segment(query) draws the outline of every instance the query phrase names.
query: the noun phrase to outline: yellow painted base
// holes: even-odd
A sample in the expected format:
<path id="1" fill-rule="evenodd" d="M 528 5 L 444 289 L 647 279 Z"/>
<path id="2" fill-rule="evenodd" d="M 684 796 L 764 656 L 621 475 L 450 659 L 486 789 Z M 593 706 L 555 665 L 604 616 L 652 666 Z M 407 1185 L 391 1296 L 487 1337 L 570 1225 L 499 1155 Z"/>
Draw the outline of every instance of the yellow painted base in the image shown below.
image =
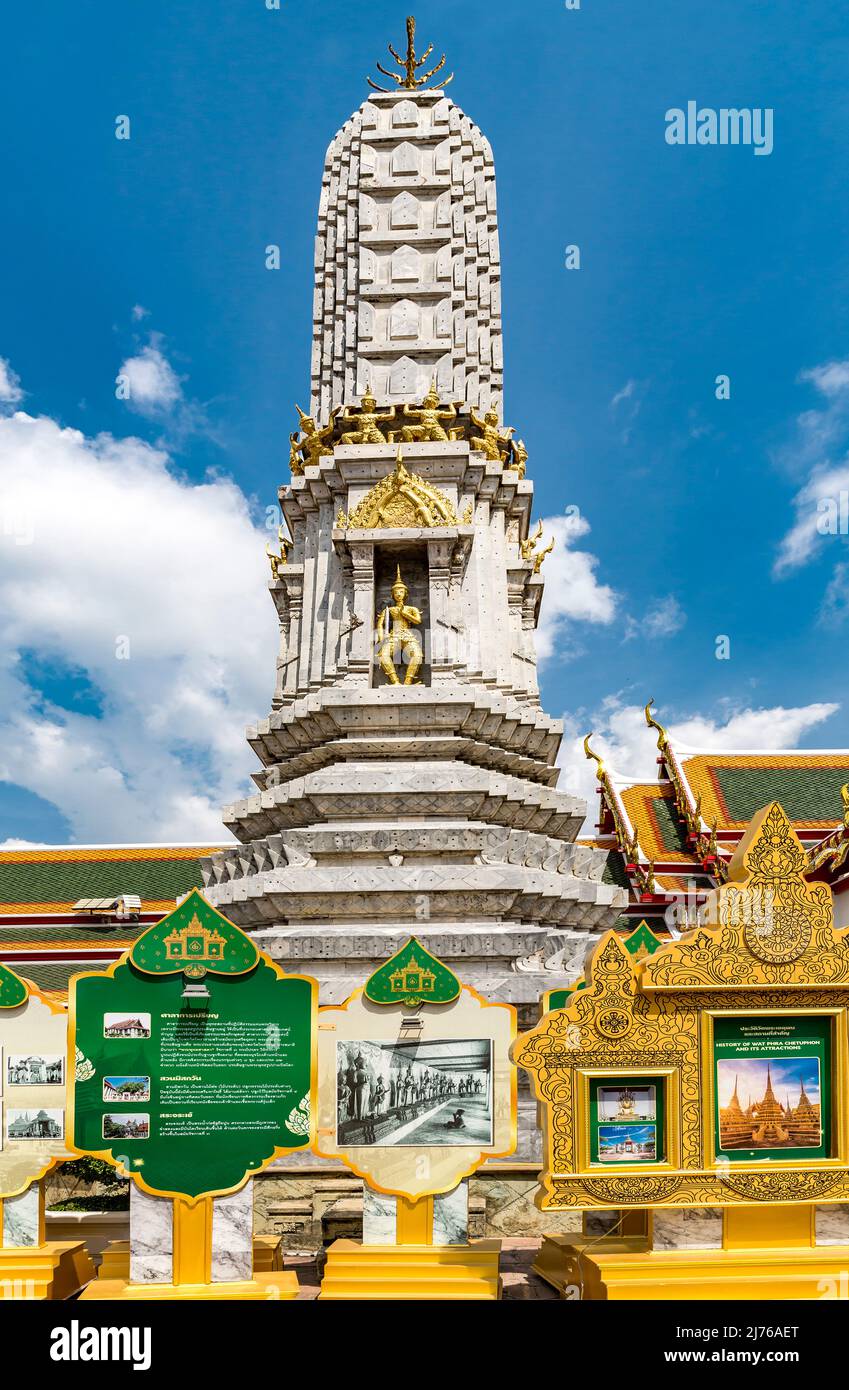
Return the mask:
<path id="1" fill-rule="evenodd" d="M 587 1283 L 587 1262 L 603 1252 L 635 1254 L 649 1252 L 649 1243 L 645 1234 L 626 1236 L 588 1236 L 581 1238 L 566 1235 L 545 1237 L 532 1268 L 534 1272 L 551 1285 L 565 1298 L 581 1297 L 570 1290 L 580 1286 L 580 1274 Z"/>
<path id="2" fill-rule="evenodd" d="M 325 1300 L 491 1301 L 502 1297 L 499 1268 L 501 1241 L 481 1241 L 472 1246 L 441 1247 L 424 1245 L 366 1246 L 354 1241 L 339 1239 L 330 1246 L 319 1298 Z"/>
<path id="3" fill-rule="evenodd" d="M 97 1276 L 101 1280 L 117 1280 L 128 1282 L 130 1277 L 130 1243 L 126 1240 L 110 1242 L 103 1252 Z M 281 1237 L 272 1235 L 256 1235 L 253 1240 L 253 1267 L 254 1273 L 283 1270 L 283 1259 Z"/>
<path id="4" fill-rule="evenodd" d="M 224 1283 L 168 1285 L 162 1284 L 131 1284 L 125 1280 L 99 1279 L 88 1285 L 80 1299 L 87 1301 L 106 1300 L 155 1301 L 188 1300 L 201 1301 L 292 1301 L 298 1297 L 299 1287 L 297 1276 L 292 1272 L 272 1271 L 258 1274 L 250 1281 Z"/>
<path id="5" fill-rule="evenodd" d="M 789 1300 L 837 1298 L 849 1265 L 849 1247 L 717 1249 L 713 1250 L 654 1250 L 634 1248 L 634 1241 L 614 1239 L 591 1250 L 568 1237 L 547 1237 L 534 1268 L 568 1300 L 650 1301 Z"/>
<path id="6" fill-rule="evenodd" d="M 15 1248 L 11 1247 L 0 1248 L 0 1299 L 65 1300 L 78 1294 L 89 1282 L 94 1280 L 95 1269 L 83 1242 L 47 1242 L 41 1246 Z"/>

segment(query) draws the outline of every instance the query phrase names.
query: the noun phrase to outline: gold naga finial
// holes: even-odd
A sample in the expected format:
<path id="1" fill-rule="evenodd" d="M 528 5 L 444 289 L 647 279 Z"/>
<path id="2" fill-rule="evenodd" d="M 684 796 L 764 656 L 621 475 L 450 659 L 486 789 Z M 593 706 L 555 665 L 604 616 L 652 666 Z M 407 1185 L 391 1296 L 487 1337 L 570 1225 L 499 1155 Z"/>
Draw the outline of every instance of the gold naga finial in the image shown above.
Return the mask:
<path id="1" fill-rule="evenodd" d="M 534 558 L 534 554 L 537 543 L 541 540 L 543 533 L 543 521 L 540 519 L 535 533 L 529 534 L 526 540 L 520 541 L 519 545 L 521 557 L 523 561 L 530 561 Z"/>
<path id="2" fill-rule="evenodd" d="M 272 575 L 275 581 L 280 578 L 279 570 L 287 566 L 288 560 L 288 551 L 292 544 L 286 533 L 285 529 L 282 525 L 278 530 L 278 539 L 281 553 L 277 554 L 272 550 L 270 543 L 266 544 L 266 553 L 269 559 Z"/>
<path id="3" fill-rule="evenodd" d="M 534 558 L 534 566 L 533 571 L 534 575 L 539 575 L 543 564 L 546 558 L 555 549 L 555 540 L 553 537 L 548 546 L 543 550 L 537 553 Z"/>
<path id="4" fill-rule="evenodd" d="M 407 53 L 405 58 L 398 54 L 392 44 L 388 44 L 389 52 L 396 63 L 403 71 L 403 75 L 387 69 L 379 61 L 376 66 L 383 75 L 389 78 L 400 88 L 412 91 L 426 87 L 430 81 L 445 66 L 446 58 L 444 54 L 437 65 L 422 76 L 417 76 L 418 70 L 424 67 L 433 51 L 434 45 L 430 45 L 422 57 L 418 58 L 415 51 L 416 20 L 412 16 L 407 18 Z M 432 84 L 432 89 L 445 88 L 453 79 L 454 73 L 440 81 Z M 367 81 L 375 91 L 385 92 L 394 90 L 379 86 L 368 76 Z"/>
<path id="5" fill-rule="evenodd" d="M 843 826 L 849 828 L 849 782 L 841 787 L 841 799 L 844 807 Z"/>
<path id="6" fill-rule="evenodd" d="M 604 763 L 602 759 L 590 746 L 590 739 L 594 736 L 592 731 L 585 737 L 583 745 L 586 757 L 595 761 L 597 766 L 597 776 L 600 781 L 606 771 Z"/>
<path id="7" fill-rule="evenodd" d="M 645 715 L 647 726 L 656 730 L 658 734 L 657 748 L 662 752 L 665 751 L 668 744 L 668 734 L 666 730 L 653 716 L 651 711 L 655 701 L 651 698 L 645 707 Z"/>

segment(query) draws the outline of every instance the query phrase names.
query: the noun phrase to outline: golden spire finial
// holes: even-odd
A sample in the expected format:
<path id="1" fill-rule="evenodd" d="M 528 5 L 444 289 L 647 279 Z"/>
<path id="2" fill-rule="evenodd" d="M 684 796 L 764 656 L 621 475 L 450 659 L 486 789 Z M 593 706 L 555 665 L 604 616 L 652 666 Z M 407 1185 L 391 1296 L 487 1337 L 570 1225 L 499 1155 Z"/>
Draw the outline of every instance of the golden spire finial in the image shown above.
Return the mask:
<path id="1" fill-rule="evenodd" d="M 416 22 L 414 17 L 407 17 L 407 55 L 403 57 L 397 53 L 392 44 L 388 44 L 389 52 L 396 63 L 403 71 L 403 75 L 390 71 L 378 62 L 377 67 L 382 74 L 390 79 L 400 88 L 412 91 L 426 87 L 429 82 L 446 64 L 445 54 L 436 66 L 421 77 L 417 77 L 418 70 L 424 66 L 433 51 L 432 43 L 421 58 L 417 58 L 415 50 L 415 38 Z M 433 84 L 433 89 L 445 88 L 453 79 L 454 73 L 439 82 Z M 374 90 L 381 92 L 393 91 L 380 86 L 368 76 L 367 81 Z"/>
<path id="2" fill-rule="evenodd" d="M 590 747 L 590 740 L 593 736 L 593 730 L 585 737 L 583 746 L 586 757 L 595 761 L 597 765 L 597 776 L 600 781 L 606 770 L 602 758 Z"/>
<path id="3" fill-rule="evenodd" d="M 645 716 L 648 727 L 655 729 L 658 733 L 657 747 L 661 752 L 665 751 L 668 744 L 668 734 L 666 730 L 652 715 L 651 710 L 655 702 L 652 698 L 645 706 Z"/>

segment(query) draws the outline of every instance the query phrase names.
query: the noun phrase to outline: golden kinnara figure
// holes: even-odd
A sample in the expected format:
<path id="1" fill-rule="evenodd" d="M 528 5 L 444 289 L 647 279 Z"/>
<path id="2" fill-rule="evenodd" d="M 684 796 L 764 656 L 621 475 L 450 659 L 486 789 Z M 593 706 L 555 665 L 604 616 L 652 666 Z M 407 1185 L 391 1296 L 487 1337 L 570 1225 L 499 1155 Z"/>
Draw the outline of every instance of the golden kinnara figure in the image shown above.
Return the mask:
<path id="1" fill-rule="evenodd" d="M 482 432 L 479 437 L 473 436 L 470 441 L 471 449 L 483 452 L 488 460 L 499 462 L 510 448 L 514 427 L 509 427 L 503 435 L 498 428 L 499 419 L 497 409 L 493 407 L 481 419 L 472 408 L 470 413 L 473 425 Z"/>
<path id="2" fill-rule="evenodd" d="M 457 409 L 453 404 L 440 408 L 439 394 L 434 380 L 420 408 L 405 405 L 404 412 L 409 419 L 418 420 L 418 424 L 404 426 L 401 432 L 401 437 L 404 442 L 421 442 L 425 441 L 446 442 L 451 438 L 440 422 L 444 420 L 453 420 L 457 418 Z"/>
<path id="3" fill-rule="evenodd" d="M 306 463 L 310 466 L 317 466 L 321 457 L 331 455 L 333 451 L 328 445 L 332 442 L 336 417 L 339 412 L 338 406 L 332 413 L 329 423 L 322 429 L 318 428 L 313 417 L 307 415 L 296 405 L 304 438 L 300 438 L 297 431 L 290 435 L 290 467 L 293 475 L 303 474 L 304 468 L 303 454 L 306 454 Z"/>
<path id="4" fill-rule="evenodd" d="M 348 407 L 343 411 L 342 419 L 357 424 L 356 430 L 341 434 L 341 443 L 348 445 L 375 444 L 384 444 L 388 442 L 386 437 L 378 426 L 380 424 L 393 421 L 396 416 L 396 406 L 391 407 L 386 414 L 377 414 L 377 402 L 368 384 L 359 407 Z"/>
<path id="5" fill-rule="evenodd" d="M 409 591 L 400 574 L 399 565 L 391 591 L 393 603 L 385 607 L 378 615 L 377 636 L 379 644 L 378 659 L 381 668 L 392 685 L 402 685 L 393 662 L 398 649 L 408 665 L 404 685 L 409 686 L 413 684 L 424 659 L 421 644 L 417 635 L 411 630 L 411 626 L 420 626 L 422 619 L 420 609 L 405 603 Z"/>

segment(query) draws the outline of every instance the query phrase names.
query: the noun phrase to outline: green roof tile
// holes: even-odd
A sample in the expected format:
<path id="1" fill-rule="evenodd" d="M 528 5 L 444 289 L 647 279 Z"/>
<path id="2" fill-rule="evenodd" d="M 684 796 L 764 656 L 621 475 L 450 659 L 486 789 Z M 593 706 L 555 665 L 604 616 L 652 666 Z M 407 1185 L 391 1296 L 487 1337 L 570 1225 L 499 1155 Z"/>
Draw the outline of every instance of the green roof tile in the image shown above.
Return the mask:
<path id="1" fill-rule="evenodd" d="M 648 804 L 654 812 L 656 822 L 663 847 L 667 850 L 684 853 L 689 852 L 684 829 L 678 814 L 674 801 L 670 799 L 655 797 Z"/>
<path id="2" fill-rule="evenodd" d="M 711 765 L 711 771 L 720 788 L 731 820 L 748 822 L 759 810 L 773 801 L 778 800 L 792 821 L 822 821 L 838 823 L 842 817 L 840 788 L 849 780 L 849 770 L 846 766 L 794 768 L 790 767 L 754 768 L 717 766 Z"/>
<path id="3" fill-rule="evenodd" d="M 203 886 L 198 859 L 146 859 L 39 861 L 13 861 L 0 859 L 0 912 L 4 903 L 71 903 L 84 897 L 104 898 L 124 893 L 138 894 L 143 901 L 172 900 L 193 888 Z"/>

